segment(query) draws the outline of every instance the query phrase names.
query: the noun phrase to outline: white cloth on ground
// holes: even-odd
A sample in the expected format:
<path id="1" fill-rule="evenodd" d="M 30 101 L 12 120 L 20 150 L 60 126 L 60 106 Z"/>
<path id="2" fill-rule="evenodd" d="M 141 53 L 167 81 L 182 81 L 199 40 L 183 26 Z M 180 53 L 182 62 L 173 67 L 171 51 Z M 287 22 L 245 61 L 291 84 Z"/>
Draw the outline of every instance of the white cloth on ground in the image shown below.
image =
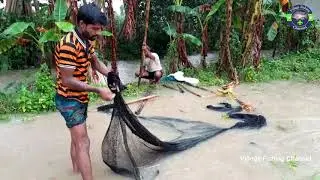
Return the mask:
<path id="1" fill-rule="evenodd" d="M 199 80 L 195 78 L 188 77 L 184 77 L 184 73 L 182 71 L 178 71 L 172 74 L 167 75 L 169 76 L 173 76 L 177 81 L 185 82 L 189 83 L 193 85 L 197 85 L 199 82 Z"/>

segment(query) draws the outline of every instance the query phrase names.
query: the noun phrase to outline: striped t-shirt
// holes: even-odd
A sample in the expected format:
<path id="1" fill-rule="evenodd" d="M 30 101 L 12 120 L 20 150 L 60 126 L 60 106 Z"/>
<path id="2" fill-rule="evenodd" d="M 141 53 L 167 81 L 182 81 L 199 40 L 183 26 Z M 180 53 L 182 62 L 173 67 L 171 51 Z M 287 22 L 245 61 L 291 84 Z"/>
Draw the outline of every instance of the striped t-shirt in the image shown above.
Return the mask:
<path id="1" fill-rule="evenodd" d="M 89 101 L 88 92 L 75 90 L 67 87 L 62 84 L 62 79 L 60 71 L 60 67 L 70 68 L 74 69 L 73 76 L 79 80 L 87 83 L 87 75 L 88 69 L 92 55 L 94 52 L 93 46 L 88 43 L 90 45 L 87 49 L 86 46 L 85 41 L 81 39 L 79 35 L 76 31 L 70 32 L 62 38 L 55 48 L 54 57 L 56 64 L 57 79 L 56 88 L 58 94 L 68 98 L 76 99 L 82 103 L 86 103 Z"/>

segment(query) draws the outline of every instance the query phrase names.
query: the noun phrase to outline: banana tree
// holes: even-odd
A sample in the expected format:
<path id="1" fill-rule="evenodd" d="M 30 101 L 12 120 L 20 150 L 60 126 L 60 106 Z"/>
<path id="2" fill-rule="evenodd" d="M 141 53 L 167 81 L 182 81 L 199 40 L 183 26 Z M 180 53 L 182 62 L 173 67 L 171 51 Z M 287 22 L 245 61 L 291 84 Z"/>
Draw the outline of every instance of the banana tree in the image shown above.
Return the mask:
<path id="1" fill-rule="evenodd" d="M 181 13 L 185 15 L 196 17 L 199 24 L 200 24 L 202 37 L 201 38 L 202 43 L 201 46 L 201 58 L 200 62 L 203 67 L 206 67 L 206 61 L 205 59 L 207 55 L 208 51 L 208 24 L 210 20 L 211 20 L 213 16 L 219 9 L 224 2 L 225 4 L 225 0 L 218 0 L 217 2 L 212 5 L 208 4 L 201 5 L 192 9 L 187 6 L 175 5 L 169 7 L 170 10 L 176 12 Z M 204 19 L 201 17 L 206 13 L 204 12 L 208 12 Z"/>
<path id="2" fill-rule="evenodd" d="M 34 5 L 36 13 L 38 10 L 39 12 L 39 1 L 37 0 L 33 0 Z"/>
<path id="3" fill-rule="evenodd" d="M 279 3 L 279 8 L 278 12 L 273 10 L 271 7 L 273 5 L 270 3 L 265 3 L 264 5 L 263 3 L 262 15 L 266 17 L 266 16 L 270 16 L 273 17 L 274 21 L 272 25 L 269 28 L 268 32 L 267 37 L 269 41 L 273 41 L 276 37 L 278 33 L 278 28 L 281 23 L 281 19 L 286 18 L 287 16 L 281 9 L 281 7 Z"/>
<path id="4" fill-rule="evenodd" d="M 143 47 L 145 45 L 147 45 L 147 37 L 149 25 L 149 20 L 150 4 L 151 4 L 150 0 L 146 0 L 146 6 L 145 10 L 146 8 L 145 15 L 145 29 L 144 34 L 143 45 L 141 50 L 141 54 L 140 69 L 139 77 L 138 82 L 138 86 L 140 86 L 141 80 L 141 76 L 143 72 L 143 64 L 145 60 L 145 55 Z"/>
<path id="5" fill-rule="evenodd" d="M 168 59 L 170 61 L 166 63 L 168 63 L 169 67 L 168 69 L 170 73 L 172 73 L 176 72 L 179 68 L 179 54 L 176 47 L 179 42 L 180 39 L 182 39 L 199 47 L 202 45 L 201 40 L 196 37 L 190 34 L 186 33 L 177 33 L 177 30 L 173 27 L 168 24 L 167 27 L 163 28 L 163 29 L 170 37 L 170 41 L 168 49 L 168 57 L 165 59 Z"/>
<path id="6" fill-rule="evenodd" d="M 242 37 L 244 38 L 243 43 L 243 47 L 244 49 L 242 54 L 241 63 L 243 67 L 252 62 L 253 66 L 257 69 L 260 63 L 260 59 L 262 43 L 262 34 L 263 30 L 264 18 L 262 14 L 262 0 L 249 0 L 248 3 L 248 7 L 247 11 L 249 15 L 247 20 L 246 18 L 247 23 L 248 22 L 247 26 L 244 27 L 243 35 Z"/>
<path id="7" fill-rule="evenodd" d="M 77 0 L 67 0 L 68 6 L 69 4 L 70 14 L 70 18 L 73 24 L 76 24 L 77 23 L 77 19 L 78 7 Z"/>
<path id="8" fill-rule="evenodd" d="M 36 44 L 41 53 L 41 60 L 47 60 L 46 55 L 45 48 L 48 42 L 57 42 L 61 38 L 64 33 L 72 31 L 74 29 L 74 25 L 68 22 L 64 21 L 68 9 L 65 0 L 56 0 L 55 7 L 52 16 L 48 18 L 48 22 L 44 24 L 49 24 L 54 21 L 55 26 L 50 28 L 44 28 L 43 26 L 35 27 L 35 23 L 31 22 L 17 22 L 12 24 L 0 34 L 0 47 L 2 53 L 5 51 L 10 49 L 6 43 L 6 42 L 10 42 L 11 47 L 18 44 L 22 40 L 26 41 L 30 41 Z M 47 61 L 48 66 L 51 67 L 51 61 Z M 11 43 L 15 41 L 17 43 Z"/>
<path id="9" fill-rule="evenodd" d="M 275 20 L 269 28 L 267 34 L 267 39 L 270 41 L 275 41 L 274 46 L 272 58 L 273 56 L 274 58 L 277 47 L 279 33 L 282 27 L 282 22 L 280 21 L 284 18 L 287 18 L 288 15 L 285 14 L 283 10 L 286 10 L 287 8 L 288 7 L 284 8 L 280 7 L 282 6 L 281 2 L 278 4 L 278 2 L 275 1 L 267 3 L 266 1 L 265 4 L 263 6 L 263 10 L 262 15 L 265 17 L 270 16 Z M 273 2 L 279 5 L 278 11 L 276 11 L 271 8 Z M 292 36 L 290 31 L 288 35 L 289 37 Z M 289 16 L 291 17 L 290 14 Z"/>
<path id="10" fill-rule="evenodd" d="M 177 37 L 177 46 L 179 58 L 179 60 L 184 67 L 193 67 L 191 63 L 189 62 L 186 49 L 185 40 L 182 38 L 183 30 L 184 14 L 186 14 L 192 11 L 192 10 L 190 7 L 186 6 L 182 6 L 182 4 L 183 0 L 173 0 L 174 4 L 174 5 L 169 6 L 169 8 L 167 8 L 175 13 L 176 28 L 177 26 L 176 32 L 181 35 L 178 36 Z"/>
<path id="11" fill-rule="evenodd" d="M 49 10 L 48 8 L 48 15 L 51 15 L 53 13 L 55 6 L 55 1 L 53 0 L 48 0 L 48 4 L 49 2 L 48 6 Z"/>
<path id="12" fill-rule="evenodd" d="M 192 10 L 189 14 L 192 15 L 196 16 L 201 28 L 202 35 L 201 40 L 202 40 L 201 57 L 201 65 L 204 67 L 206 67 L 206 58 L 208 51 L 208 24 L 210 20 L 211 20 L 213 16 L 219 9 L 224 2 L 225 4 L 225 0 L 218 0 L 217 2 L 212 5 L 207 4 L 201 5 L 193 9 Z M 204 20 L 202 20 L 201 16 L 206 12 L 208 12 L 208 14 L 206 15 Z"/>
<path id="13" fill-rule="evenodd" d="M 221 30 L 220 37 L 220 46 L 219 63 L 217 71 L 217 75 L 219 75 L 220 76 L 222 71 L 224 71 L 228 73 L 229 78 L 237 84 L 239 83 L 239 81 L 236 69 L 234 67 L 231 59 L 230 44 L 231 25 L 232 23 L 232 10 L 233 0 L 226 0 L 226 23 L 225 27 Z"/>
<path id="14" fill-rule="evenodd" d="M 35 23 L 31 22 L 17 22 L 12 24 L 0 34 L 0 54 L 8 50 L 12 47 L 19 44 L 24 44 L 29 42 L 33 42 L 38 48 L 41 53 L 41 62 L 46 61 L 47 65 L 51 68 L 52 67 L 52 63 L 51 59 L 52 55 L 52 50 L 54 47 L 55 43 L 59 41 L 66 33 L 73 31 L 74 26 L 71 22 L 65 21 L 68 9 L 67 4 L 65 0 L 56 0 L 53 12 L 46 22 L 38 27 L 35 27 Z M 113 36 L 109 31 L 103 31 L 101 35 L 104 36 Z M 51 26 L 52 23 L 55 26 Z"/>
<path id="15" fill-rule="evenodd" d="M 125 7 L 126 15 L 125 20 L 122 27 L 120 34 L 119 32 L 120 36 L 122 33 L 127 40 L 131 40 L 134 34 L 135 34 L 136 26 L 136 12 L 138 5 L 138 0 L 124 0 L 123 2 L 126 8 Z"/>
<path id="16" fill-rule="evenodd" d="M 32 13 L 31 9 L 31 1 L 29 0 L 6 0 L 5 11 L 7 13 L 13 13 L 19 15 L 30 15 Z"/>

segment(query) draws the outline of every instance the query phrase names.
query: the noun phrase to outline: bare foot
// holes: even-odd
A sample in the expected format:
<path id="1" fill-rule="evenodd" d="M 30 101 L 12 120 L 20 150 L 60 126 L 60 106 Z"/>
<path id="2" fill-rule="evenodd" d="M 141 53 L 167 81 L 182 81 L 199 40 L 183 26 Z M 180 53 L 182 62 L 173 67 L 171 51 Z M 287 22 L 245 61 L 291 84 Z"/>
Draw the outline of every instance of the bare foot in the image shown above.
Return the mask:
<path id="1" fill-rule="evenodd" d="M 80 174 L 80 171 L 77 169 L 73 169 L 71 170 L 72 169 L 68 170 L 68 175 L 70 176 L 74 176 Z"/>
<path id="2" fill-rule="evenodd" d="M 79 174 L 80 172 L 78 169 L 77 170 L 73 170 L 73 174 Z"/>
<path id="3" fill-rule="evenodd" d="M 73 173 L 76 174 L 80 173 L 80 172 L 79 168 L 75 165 L 73 167 Z"/>

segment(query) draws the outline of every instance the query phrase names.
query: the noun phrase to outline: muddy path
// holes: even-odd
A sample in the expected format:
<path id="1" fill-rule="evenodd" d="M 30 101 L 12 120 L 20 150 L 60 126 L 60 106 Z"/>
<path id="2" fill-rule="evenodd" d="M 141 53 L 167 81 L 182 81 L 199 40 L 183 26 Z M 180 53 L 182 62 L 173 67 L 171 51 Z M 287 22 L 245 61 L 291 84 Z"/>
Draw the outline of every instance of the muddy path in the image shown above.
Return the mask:
<path id="1" fill-rule="evenodd" d="M 241 100 L 253 104 L 256 108 L 255 113 L 264 115 L 267 119 L 267 126 L 259 130 L 235 130 L 227 132 L 202 143 L 192 149 L 181 152 L 159 162 L 160 173 L 157 179 L 213 179 L 237 179 L 241 180 L 272 179 L 276 180 L 289 179 L 311 179 L 311 176 L 320 171 L 320 90 L 320 85 L 288 82 L 275 82 L 264 84 L 242 84 L 234 90 Z M 71 174 L 71 162 L 69 156 L 69 147 L 70 139 L 69 134 L 60 115 L 56 112 L 37 116 L 34 120 L 23 123 L 0 123 L 0 160 L 0 179 L 18 180 L 22 179 L 29 180 L 73 180 L 80 179 L 80 176 Z M 181 118 L 191 120 L 206 121 L 218 126 L 229 126 L 235 122 L 232 120 L 224 120 L 221 113 L 214 112 L 206 109 L 206 105 L 219 103 L 228 99 L 222 97 L 200 98 L 187 93 L 183 94 L 167 89 L 162 89 L 155 92 L 161 96 L 146 105 L 141 115 L 146 116 L 151 116 L 155 115 Z M 114 179 L 126 179 L 125 177 L 115 174 L 102 162 L 101 153 L 101 144 L 109 123 L 110 115 L 96 112 L 96 105 L 91 105 L 88 120 L 88 129 L 91 140 L 91 155 L 95 180 Z M 296 161 L 290 161 L 292 156 L 296 156 Z M 132 110 L 136 110 L 136 105 L 131 105 Z M 205 92 L 197 91 L 204 94 Z"/>

